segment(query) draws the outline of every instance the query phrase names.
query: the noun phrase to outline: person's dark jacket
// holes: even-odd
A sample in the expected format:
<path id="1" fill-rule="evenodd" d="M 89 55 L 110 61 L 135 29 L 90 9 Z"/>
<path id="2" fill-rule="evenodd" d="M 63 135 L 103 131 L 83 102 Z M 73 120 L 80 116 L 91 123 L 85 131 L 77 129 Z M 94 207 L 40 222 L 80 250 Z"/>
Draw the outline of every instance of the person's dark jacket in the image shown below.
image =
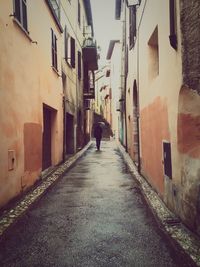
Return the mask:
<path id="1" fill-rule="evenodd" d="M 95 129 L 94 130 L 94 136 L 95 138 L 100 139 L 102 138 L 102 129 L 100 125 L 96 125 Z"/>

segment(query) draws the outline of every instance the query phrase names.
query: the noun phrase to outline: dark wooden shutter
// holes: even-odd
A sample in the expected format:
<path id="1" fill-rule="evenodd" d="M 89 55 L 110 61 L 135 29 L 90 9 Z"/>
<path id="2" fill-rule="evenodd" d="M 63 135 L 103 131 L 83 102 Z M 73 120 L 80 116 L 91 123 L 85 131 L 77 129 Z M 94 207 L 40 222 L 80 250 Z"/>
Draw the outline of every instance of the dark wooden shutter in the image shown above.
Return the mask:
<path id="1" fill-rule="evenodd" d="M 78 78 L 81 79 L 81 68 L 82 70 L 81 65 L 81 53 L 82 52 L 78 51 Z"/>
<path id="2" fill-rule="evenodd" d="M 75 67 L 75 39 L 71 37 L 71 65 L 74 69 Z"/>
<path id="3" fill-rule="evenodd" d="M 27 11 L 26 0 L 14 0 L 14 12 L 15 18 L 19 21 L 22 26 L 26 31 L 28 30 L 27 21 Z"/>
<path id="4" fill-rule="evenodd" d="M 27 31 L 28 27 L 27 26 L 27 13 L 26 0 L 21 0 L 22 2 L 22 24 L 25 30 Z"/>
<path id="5" fill-rule="evenodd" d="M 175 1 L 173 0 L 169 0 L 169 4 L 170 20 L 170 36 L 169 34 L 170 45 L 175 49 L 177 49 L 177 44 L 176 27 L 176 14 Z"/>
<path id="6" fill-rule="evenodd" d="M 52 55 L 52 65 L 57 71 L 57 39 L 55 34 L 54 33 L 52 29 L 51 28 L 51 33 L 52 41 L 51 45 Z"/>
<path id="7" fill-rule="evenodd" d="M 136 31 L 136 8 L 135 6 L 131 6 L 129 9 L 129 46 L 130 50 L 134 45 L 135 43 Z"/>
<path id="8" fill-rule="evenodd" d="M 80 26 L 81 22 L 81 11 L 80 2 L 78 0 L 78 23 Z"/>
<path id="9" fill-rule="evenodd" d="M 20 22 L 21 22 L 21 18 L 20 5 L 21 0 L 15 0 L 14 3 L 14 14 L 16 19 Z"/>
<path id="10" fill-rule="evenodd" d="M 65 25 L 64 36 L 64 48 L 65 60 L 68 61 L 68 56 L 69 58 L 68 51 L 68 40 L 69 36 L 68 33 L 67 28 Z"/>

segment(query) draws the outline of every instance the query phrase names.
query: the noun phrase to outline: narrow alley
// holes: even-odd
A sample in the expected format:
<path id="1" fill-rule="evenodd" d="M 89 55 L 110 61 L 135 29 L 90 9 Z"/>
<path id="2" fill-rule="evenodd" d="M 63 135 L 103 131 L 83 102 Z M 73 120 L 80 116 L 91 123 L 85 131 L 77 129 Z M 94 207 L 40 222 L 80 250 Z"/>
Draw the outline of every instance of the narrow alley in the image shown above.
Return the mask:
<path id="1" fill-rule="evenodd" d="M 119 152 L 115 143 L 110 141 L 103 141 L 101 151 L 96 151 L 94 142 L 87 151 L 61 179 L 38 201 L 28 211 L 6 234 L 0 245 L 0 267 L 18 266 L 22 267 L 33 266 L 75 266 L 88 266 L 92 267 L 101 266 L 192 266 L 177 249 L 171 246 L 168 240 L 159 228 L 140 191 L 138 184 L 131 175 Z"/>

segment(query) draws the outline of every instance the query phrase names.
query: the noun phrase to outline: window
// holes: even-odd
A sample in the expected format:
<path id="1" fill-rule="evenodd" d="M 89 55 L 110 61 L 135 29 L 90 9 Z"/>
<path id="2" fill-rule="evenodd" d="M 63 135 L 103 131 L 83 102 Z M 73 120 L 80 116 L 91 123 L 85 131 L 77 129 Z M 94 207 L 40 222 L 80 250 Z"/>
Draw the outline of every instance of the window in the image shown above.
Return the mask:
<path id="1" fill-rule="evenodd" d="M 75 39 L 69 35 L 68 31 L 66 26 L 65 25 L 64 36 L 64 53 L 66 62 L 72 67 L 75 68 Z"/>
<path id="2" fill-rule="evenodd" d="M 53 17 L 61 33 L 63 32 L 63 29 L 60 21 L 61 15 L 60 4 L 60 0 L 45 0 Z"/>
<path id="3" fill-rule="evenodd" d="M 71 37 L 70 41 L 71 45 L 71 64 L 72 68 L 75 68 L 75 39 Z"/>
<path id="4" fill-rule="evenodd" d="M 129 49 L 133 48 L 135 43 L 136 33 L 136 6 L 131 6 L 129 9 Z"/>
<path id="5" fill-rule="evenodd" d="M 171 144 L 169 142 L 165 142 L 164 140 L 163 145 L 163 156 L 164 170 L 164 174 L 167 176 L 171 179 L 172 177 L 172 169 L 171 154 Z"/>
<path id="6" fill-rule="evenodd" d="M 14 0 L 14 15 L 15 17 L 24 29 L 28 32 L 27 19 L 27 9 L 26 0 Z"/>
<path id="7" fill-rule="evenodd" d="M 81 63 L 82 63 L 81 60 L 81 53 L 82 52 L 78 51 L 78 77 L 79 81 L 81 78 L 81 70 L 82 72 Z"/>
<path id="8" fill-rule="evenodd" d="M 68 63 L 68 56 L 69 58 L 68 51 L 68 46 L 69 48 L 68 44 L 69 40 L 68 30 L 67 32 L 67 28 L 65 25 L 64 34 L 64 51 L 65 59 Z"/>
<path id="9" fill-rule="evenodd" d="M 60 5 L 59 0 L 49 0 L 50 4 L 54 11 L 54 12 L 60 22 Z"/>
<path id="10" fill-rule="evenodd" d="M 79 27 L 81 24 L 81 12 L 80 3 L 78 0 L 78 21 Z"/>
<path id="11" fill-rule="evenodd" d="M 56 36 L 51 28 L 52 42 L 51 48 L 52 50 L 52 66 L 57 70 L 58 70 L 57 65 L 57 40 Z"/>
<path id="12" fill-rule="evenodd" d="M 170 34 L 169 36 L 170 44 L 176 51 L 177 47 L 177 42 L 176 25 L 176 10 L 175 1 L 173 0 L 169 0 L 169 6 L 170 22 Z"/>
<path id="13" fill-rule="evenodd" d="M 155 78 L 155 77 L 159 75 L 159 50 L 158 33 L 158 27 L 156 27 L 150 38 L 148 42 L 148 63 L 149 79 L 151 80 Z"/>

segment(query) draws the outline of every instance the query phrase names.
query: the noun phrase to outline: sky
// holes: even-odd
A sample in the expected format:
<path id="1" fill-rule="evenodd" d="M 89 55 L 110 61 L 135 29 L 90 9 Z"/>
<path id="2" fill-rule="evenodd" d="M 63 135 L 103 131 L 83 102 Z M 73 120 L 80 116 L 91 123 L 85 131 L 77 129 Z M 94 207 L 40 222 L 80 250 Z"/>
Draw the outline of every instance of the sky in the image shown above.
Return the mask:
<path id="1" fill-rule="evenodd" d="M 99 63 L 99 67 L 101 67 L 106 64 L 106 57 L 109 45 L 110 40 L 119 39 L 120 39 L 121 35 L 120 33 L 121 29 L 121 21 L 115 20 L 115 0 L 90 0 L 91 2 L 92 12 L 94 31 L 94 36 L 97 42 L 97 45 L 101 47 L 101 51 Z"/>

